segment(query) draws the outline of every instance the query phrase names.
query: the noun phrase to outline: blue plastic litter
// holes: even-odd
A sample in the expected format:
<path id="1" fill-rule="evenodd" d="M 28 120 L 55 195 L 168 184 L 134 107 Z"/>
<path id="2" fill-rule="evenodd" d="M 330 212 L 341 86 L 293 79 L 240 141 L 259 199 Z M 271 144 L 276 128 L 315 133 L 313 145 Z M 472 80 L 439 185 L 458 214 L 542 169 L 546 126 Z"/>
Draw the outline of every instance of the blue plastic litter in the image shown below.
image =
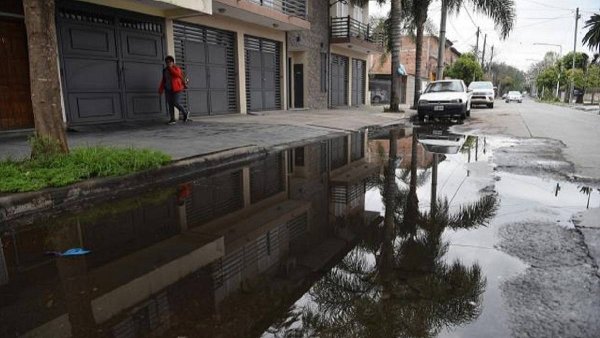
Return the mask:
<path id="1" fill-rule="evenodd" d="M 81 248 L 73 248 L 68 250 L 62 253 L 62 256 L 74 256 L 85 255 L 91 252 L 92 251 Z"/>
<path id="2" fill-rule="evenodd" d="M 91 252 L 91 250 L 89 250 L 82 248 L 73 248 L 65 251 L 61 253 L 62 252 L 52 251 L 46 252 L 46 255 L 56 256 L 60 257 L 63 256 L 78 256 L 85 255 Z"/>

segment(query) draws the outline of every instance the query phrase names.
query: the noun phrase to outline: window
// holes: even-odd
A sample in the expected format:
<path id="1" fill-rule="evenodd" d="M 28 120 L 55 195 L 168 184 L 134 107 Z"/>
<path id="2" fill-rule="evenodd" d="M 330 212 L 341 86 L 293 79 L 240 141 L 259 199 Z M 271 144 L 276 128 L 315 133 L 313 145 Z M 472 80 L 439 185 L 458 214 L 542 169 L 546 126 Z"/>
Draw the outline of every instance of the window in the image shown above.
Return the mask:
<path id="1" fill-rule="evenodd" d="M 338 17 L 345 17 L 349 15 L 348 6 L 347 4 L 341 2 L 337 2 L 336 7 L 336 12 Z"/>
<path id="2" fill-rule="evenodd" d="M 353 17 L 356 20 L 360 22 L 363 22 L 363 9 L 362 7 L 354 6 Z"/>
<path id="3" fill-rule="evenodd" d="M 321 61 L 320 78 L 320 88 L 321 92 L 326 92 L 327 90 L 327 65 L 328 61 L 327 57 L 327 53 L 323 52 L 321 52 L 320 57 Z"/>

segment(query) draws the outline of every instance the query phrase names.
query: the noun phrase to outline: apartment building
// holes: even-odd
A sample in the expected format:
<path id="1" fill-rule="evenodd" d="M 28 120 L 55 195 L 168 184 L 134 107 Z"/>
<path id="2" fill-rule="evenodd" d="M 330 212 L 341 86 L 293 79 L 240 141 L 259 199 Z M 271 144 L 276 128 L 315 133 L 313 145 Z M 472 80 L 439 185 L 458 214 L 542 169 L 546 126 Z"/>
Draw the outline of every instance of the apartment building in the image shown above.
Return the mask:
<path id="1" fill-rule="evenodd" d="M 377 47 L 371 40 L 368 23 L 368 7 L 359 8 L 340 2 L 311 0 L 56 0 L 56 27 L 64 121 L 70 126 L 106 123 L 120 123 L 166 118 L 165 100 L 157 92 L 165 55 L 173 55 L 191 80 L 182 102 L 195 117 L 297 108 L 321 108 L 368 104 L 367 58 Z M 13 62 L 2 65 L 0 71 L 11 75 L 0 79 L 3 90 L 0 105 L 0 131 L 5 130 L 33 128 L 27 43 L 22 0 L 7 0 L 0 3 L 1 55 Z"/>

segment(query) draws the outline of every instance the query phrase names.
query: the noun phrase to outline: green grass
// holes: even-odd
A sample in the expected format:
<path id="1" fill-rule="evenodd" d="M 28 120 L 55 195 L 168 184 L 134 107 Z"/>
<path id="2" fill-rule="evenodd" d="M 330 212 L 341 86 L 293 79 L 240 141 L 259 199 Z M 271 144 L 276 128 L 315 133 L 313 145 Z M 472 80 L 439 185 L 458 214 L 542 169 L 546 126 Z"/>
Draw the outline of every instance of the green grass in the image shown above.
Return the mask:
<path id="1" fill-rule="evenodd" d="M 171 161 L 170 156 L 158 151 L 143 149 L 123 149 L 107 147 L 90 147 L 86 148 L 75 148 L 69 154 L 63 155 L 59 154 L 35 159 L 20 161 L 4 160 L 0 162 L 0 192 L 23 192 L 40 190 L 49 187 L 61 187 L 90 178 L 99 177 L 118 176 L 163 166 Z"/>

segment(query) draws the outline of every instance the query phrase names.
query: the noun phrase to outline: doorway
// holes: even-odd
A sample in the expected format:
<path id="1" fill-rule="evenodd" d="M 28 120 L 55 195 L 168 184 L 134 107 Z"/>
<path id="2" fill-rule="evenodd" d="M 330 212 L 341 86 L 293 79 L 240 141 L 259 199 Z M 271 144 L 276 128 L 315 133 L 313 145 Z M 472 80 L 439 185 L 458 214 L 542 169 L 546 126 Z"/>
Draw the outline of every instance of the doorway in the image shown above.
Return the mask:
<path id="1" fill-rule="evenodd" d="M 295 108 L 304 108 L 304 103 L 303 92 L 304 86 L 303 82 L 304 77 L 303 70 L 303 64 L 294 64 L 294 104 Z"/>

